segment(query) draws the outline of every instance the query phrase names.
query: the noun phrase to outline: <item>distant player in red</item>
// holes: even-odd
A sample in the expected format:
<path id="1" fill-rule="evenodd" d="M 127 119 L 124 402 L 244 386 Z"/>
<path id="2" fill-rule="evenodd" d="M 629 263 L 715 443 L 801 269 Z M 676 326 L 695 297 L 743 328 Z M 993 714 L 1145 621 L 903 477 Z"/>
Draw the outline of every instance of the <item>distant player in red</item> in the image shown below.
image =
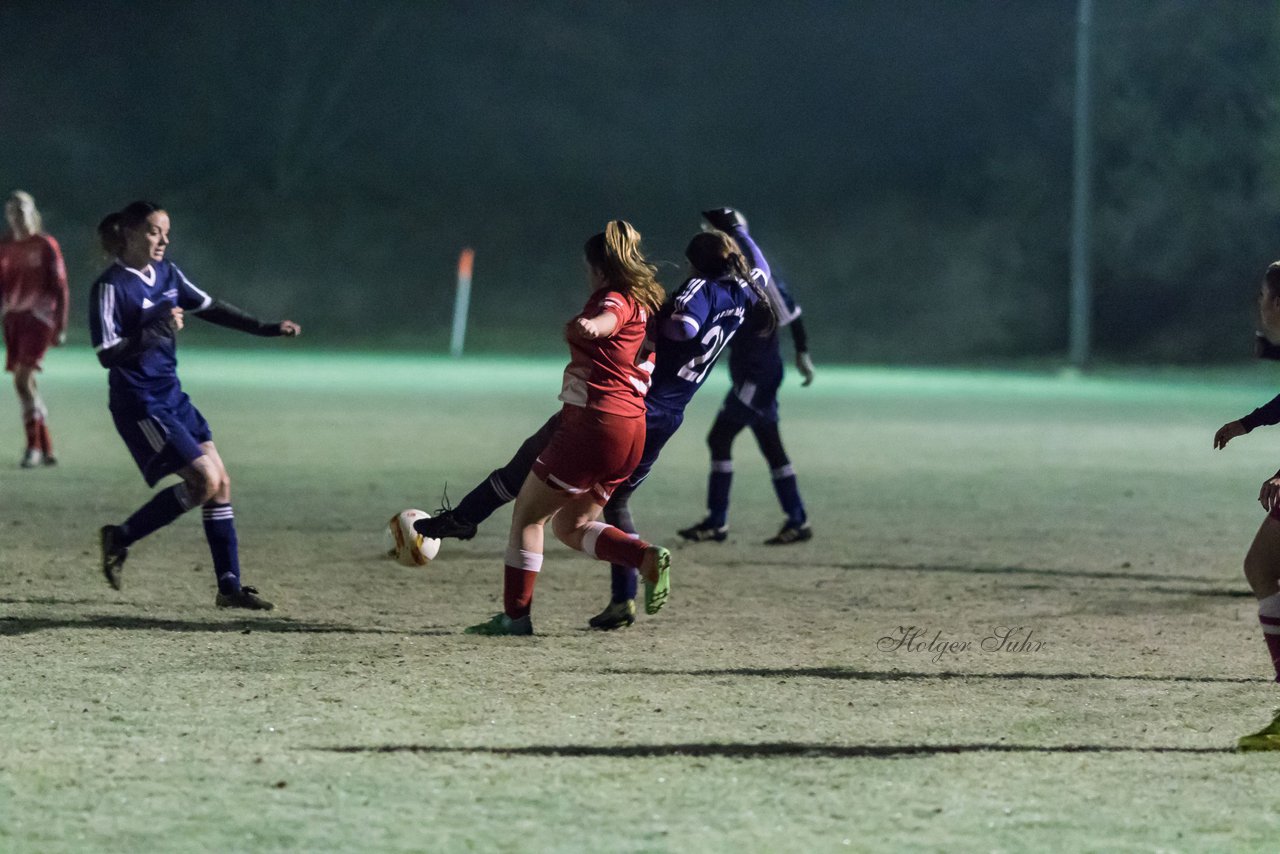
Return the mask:
<path id="1" fill-rule="evenodd" d="M 6 349 L 6 371 L 14 374 L 14 384 L 21 406 L 26 435 L 26 448 L 21 461 L 22 468 L 56 464 L 47 423 L 47 410 L 37 388 L 36 377 L 47 348 L 64 342 L 68 308 L 68 292 L 65 266 L 59 245 L 54 238 L 43 233 L 41 217 L 30 194 L 17 189 L 8 198 L 4 208 L 9 231 L 0 239 L 0 312 Z"/>
<path id="2" fill-rule="evenodd" d="M 1263 482 L 1258 498 L 1267 513 L 1255 535 L 1244 561 L 1244 574 L 1258 602 L 1258 611 L 1262 634 L 1273 666 L 1276 681 L 1280 683 L 1280 471 Z M 1264 275 L 1258 298 L 1259 330 L 1256 341 L 1256 353 L 1260 358 L 1280 359 L 1280 260 L 1269 266 Z M 1224 449 L 1229 442 L 1259 427 L 1280 424 L 1280 396 L 1237 420 L 1224 424 L 1214 435 L 1214 449 Z M 1258 732 L 1239 738 L 1238 748 L 1245 751 L 1280 750 L 1280 712 L 1277 712 L 1272 722 Z"/>
<path id="3" fill-rule="evenodd" d="M 485 635 L 532 635 L 530 612 L 534 586 L 542 565 L 546 522 L 551 521 L 554 533 L 564 544 L 605 561 L 639 567 L 645 580 L 647 604 L 656 612 L 667 596 L 670 553 L 598 520 L 614 489 L 630 475 L 640 459 L 645 439 L 645 397 L 650 377 L 640 358 L 649 320 L 666 296 L 640 249 L 640 234 L 628 223 L 617 219 L 585 243 L 584 250 L 591 295 L 582 311 L 569 321 L 564 332 L 572 353 L 559 398 L 564 404 L 559 422 L 546 447 L 540 452 L 515 501 L 504 569 L 504 612 L 465 631 Z"/>

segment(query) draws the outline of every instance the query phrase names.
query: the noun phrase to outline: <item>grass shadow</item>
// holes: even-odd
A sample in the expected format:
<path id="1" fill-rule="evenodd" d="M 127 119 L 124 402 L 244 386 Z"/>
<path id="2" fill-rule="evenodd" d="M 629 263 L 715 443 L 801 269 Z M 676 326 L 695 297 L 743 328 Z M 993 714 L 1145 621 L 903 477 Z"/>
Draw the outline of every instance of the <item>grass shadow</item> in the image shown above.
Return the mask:
<path id="1" fill-rule="evenodd" d="M 1131 675 L 1098 673 L 1013 671 L 980 673 L 956 671 L 872 671 L 833 667 L 812 668 L 734 668 L 712 669 L 607 669 L 601 672 L 608 674 L 638 676 L 679 676 L 712 677 L 737 676 L 783 679 L 790 678 L 815 678 L 837 680 L 888 682 L 906 680 L 1028 680 L 1061 681 L 1096 680 L 1195 683 L 1253 684 L 1271 681 L 1258 677 L 1234 677 L 1163 675 Z"/>
<path id="2" fill-rule="evenodd" d="M 920 757 L 976 753 L 1108 754 L 1113 753 L 1219 754 L 1236 753 L 1231 747 L 1127 746 L 1084 744 L 1038 745 L 995 743 L 945 744 L 901 744 L 841 745 L 789 742 L 762 743 L 688 743 L 641 745 L 532 745 L 508 747 L 468 747 L 418 744 L 386 745 L 343 745 L 302 749 L 344 754 L 485 754 L 505 756 L 588 758 L 730 758 L 734 759 L 821 758 L 844 759 Z"/>
<path id="3" fill-rule="evenodd" d="M 0 637 L 67 629 L 92 630 L 161 631 L 187 633 L 213 633 L 250 632 L 320 634 L 383 634 L 403 636 L 435 636 L 455 634 L 444 630 L 408 630 L 307 622 L 275 617 L 248 617 L 223 620 L 188 620 L 116 615 L 91 615 L 79 619 L 39 617 L 0 617 Z"/>

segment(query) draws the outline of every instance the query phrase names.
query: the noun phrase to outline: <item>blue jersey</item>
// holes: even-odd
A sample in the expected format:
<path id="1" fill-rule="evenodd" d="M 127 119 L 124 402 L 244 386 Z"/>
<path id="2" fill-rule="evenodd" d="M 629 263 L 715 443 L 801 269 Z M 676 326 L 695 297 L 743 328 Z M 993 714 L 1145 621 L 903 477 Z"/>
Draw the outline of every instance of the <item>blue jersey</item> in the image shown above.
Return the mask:
<path id="1" fill-rule="evenodd" d="M 214 300 L 188 280 L 175 264 L 163 260 L 150 264 L 146 270 L 134 270 L 117 261 L 104 271 L 93 285 L 89 317 L 92 344 L 98 352 L 117 345 L 123 340 L 139 341 L 145 327 L 170 315 L 175 306 L 192 312 L 208 308 Z M 109 369 L 109 383 L 112 407 L 144 408 L 166 399 L 178 388 L 176 342 L 173 336 L 156 337 Z"/>
<path id="2" fill-rule="evenodd" d="M 781 382 L 783 364 L 778 337 L 779 330 L 792 322 L 801 315 L 801 309 L 794 301 L 784 283 L 775 277 L 771 277 L 764 291 L 769 300 L 776 322 L 775 328 L 772 333 L 763 335 L 749 323 L 731 342 L 729 359 L 730 375 L 735 386 L 745 382 L 767 383 L 775 380 Z"/>

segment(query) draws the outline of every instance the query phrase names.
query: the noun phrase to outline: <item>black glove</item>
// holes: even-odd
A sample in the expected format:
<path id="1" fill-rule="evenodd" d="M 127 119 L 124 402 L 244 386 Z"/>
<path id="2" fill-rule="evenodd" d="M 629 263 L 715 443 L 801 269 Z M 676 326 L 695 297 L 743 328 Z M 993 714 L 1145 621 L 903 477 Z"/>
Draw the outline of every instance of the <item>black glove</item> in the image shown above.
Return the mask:
<path id="1" fill-rule="evenodd" d="M 723 207 L 702 211 L 702 216 L 715 228 L 724 231 L 728 231 L 736 227 L 747 228 L 747 221 L 741 213 L 733 208 Z"/>

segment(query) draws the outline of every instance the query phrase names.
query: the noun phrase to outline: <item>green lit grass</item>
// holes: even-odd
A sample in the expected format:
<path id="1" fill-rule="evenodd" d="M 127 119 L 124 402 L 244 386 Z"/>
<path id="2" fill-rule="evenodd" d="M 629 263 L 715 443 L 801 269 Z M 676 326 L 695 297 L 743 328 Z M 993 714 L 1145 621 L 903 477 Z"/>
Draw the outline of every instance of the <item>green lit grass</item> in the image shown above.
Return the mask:
<path id="1" fill-rule="evenodd" d="M 63 465 L 53 471 L 19 472 L 16 404 L 4 397 L 13 450 L 0 464 L 0 729 L 0 851 L 374 851 L 1269 850 L 1275 837 L 1271 758 L 1226 753 L 1234 738 L 1266 721 L 1275 695 L 1238 564 L 1257 521 L 1256 487 L 1280 462 L 1279 434 L 1258 431 L 1219 453 L 1209 449 L 1213 430 L 1272 396 L 1264 370 L 1087 376 L 823 367 L 812 388 L 784 387 L 784 431 L 815 521 L 816 540 L 782 552 L 755 546 L 780 524 L 765 468 L 747 435 L 740 439 L 730 542 L 674 549 L 672 605 L 624 633 L 597 635 L 580 629 L 607 595 L 602 567 L 553 545 L 540 583 L 533 640 L 477 640 L 458 632 L 497 609 L 505 511 L 468 543 L 450 542 L 428 571 L 407 571 L 379 557 L 380 525 L 403 506 L 436 507 L 445 481 L 456 500 L 555 410 L 562 360 L 468 359 L 307 351 L 305 339 L 251 351 L 184 351 L 183 382 L 210 421 L 232 476 L 246 577 L 282 604 L 272 616 L 232 616 L 212 608 L 212 580 L 197 518 L 186 518 L 134 549 L 123 593 L 110 592 L 95 571 L 94 530 L 129 513 L 149 495 L 106 416 L 105 376 L 84 349 L 52 353 L 43 382 Z M 706 463 L 703 439 L 727 380 L 717 372 L 634 504 L 643 531 L 664 542 L 700 515 Z M 979 639 L 999 625 L 1027 627 L 1048 646 L 1028 653 L 884 651 L 877 642 L 912 624 L 957 639 Z"/>

